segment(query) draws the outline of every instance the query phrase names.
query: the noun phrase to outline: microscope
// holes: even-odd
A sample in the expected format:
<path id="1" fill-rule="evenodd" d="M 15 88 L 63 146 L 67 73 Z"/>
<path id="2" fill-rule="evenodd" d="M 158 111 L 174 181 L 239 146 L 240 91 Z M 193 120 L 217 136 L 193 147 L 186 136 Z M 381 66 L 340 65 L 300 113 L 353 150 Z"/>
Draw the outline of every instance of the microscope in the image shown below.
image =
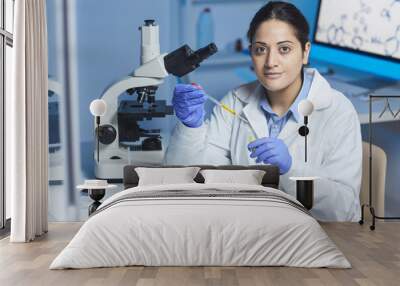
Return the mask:
<path id="1" fill-rule="evenodd" d="M 120 181 L 123 177 L 123 169 L 125 165 L 132 164 L 144 166 L 158 165 L 163 161 L 165 148 L 161 136 L 161 129 L 145 129 L 140 126 L 141 121 L 164 117 L 173 114 L 173 107 L 166 104 L 166 100 L 156 100 L 155 96 L 158 86 L 162 84 L 164 78 L 171 74 L 178 77 L 182 77 L 199 67 L 202 61 L 218 51 L 214 42 L 194 52 L 187 44 L 170 53 L 160 54 L 159 37 L 159 27 L 154 20 L 145 20 L 143 25 L 139 27 L 141 34 L 141 64 L 132 74 L 108 87 L 100 98 L 106 103 L 106 110 L 102 116 L 95 119 L 95 133 L 98 144 L 94 153 L 95 169 L 95 176 L 100 179 L 107 179 L 111 181 Z M 137 94 L 137 100 L 118 100 L 120 95 L 126 92 L 131 95 Z"/>

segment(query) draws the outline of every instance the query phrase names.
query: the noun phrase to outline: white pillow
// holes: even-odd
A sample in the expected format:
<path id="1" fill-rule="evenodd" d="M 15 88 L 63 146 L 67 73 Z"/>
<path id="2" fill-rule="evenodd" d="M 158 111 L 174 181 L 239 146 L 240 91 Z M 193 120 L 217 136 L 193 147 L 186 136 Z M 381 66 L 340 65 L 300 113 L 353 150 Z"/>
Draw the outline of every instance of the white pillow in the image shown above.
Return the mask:
<path id="1" fill-rule="evenodd" d="M 138 167 L 134 169 L 138 175 L 139 179 L 138 186 L 154 185 L 175 184 L 191 183 L 195 183 L 194 179 L 201 168 L 197 167 L 190 167 L 168 168 L 154 168 Z"/>
<path id="2" fill-rule="evenodd" d="M 250 170 L 252 169 L 244 170 L 222 170 L 206 169 L 201 171 L 200 172 L 205 179 L 205 183 L 229 183 L 244 184 L 257 185 L 261 185 L 264 176 L 266 172 L 262 170 Z"/>

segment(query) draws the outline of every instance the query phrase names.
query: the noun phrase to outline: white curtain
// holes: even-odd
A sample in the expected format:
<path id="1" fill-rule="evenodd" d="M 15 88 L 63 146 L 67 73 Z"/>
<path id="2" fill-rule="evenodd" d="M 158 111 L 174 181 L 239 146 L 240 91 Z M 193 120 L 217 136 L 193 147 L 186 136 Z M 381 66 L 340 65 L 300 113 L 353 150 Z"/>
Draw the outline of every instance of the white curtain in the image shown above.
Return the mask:
<path id="1" fill-rule="evenodd" d="M 48 228 L 47 214 L 48 178 L 48 84 L 47 33 L 45 0 L 16 0 L 14 10 L 14 45 L 13 49 L 14 55 L 13 89 L 12 96 L 6 100 L 6 187 L 11 189 L 11 231 L 10 242 L 26 242 L 30 241 L 46 232 Z"/>

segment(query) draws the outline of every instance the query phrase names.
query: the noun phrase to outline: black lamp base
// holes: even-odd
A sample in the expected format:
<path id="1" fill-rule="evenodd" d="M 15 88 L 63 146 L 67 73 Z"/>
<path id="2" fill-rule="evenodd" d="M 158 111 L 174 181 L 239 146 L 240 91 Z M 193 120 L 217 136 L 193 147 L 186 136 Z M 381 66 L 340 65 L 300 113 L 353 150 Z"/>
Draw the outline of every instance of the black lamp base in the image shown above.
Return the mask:
<path id="1" fill-rule="evenodd" d="M 303 205 L 306 209 L 311 210 L 313 206 L 314 196 L 313 184 L 313 180 L 296 180 L 296 199 L 303 204 Z"/>
<path id="2" fill-rule="evenodd" d="M 105 196 L 105 189 L 88 189 L 88 194 L 90 198 L 94 200 L 94 202 L 89 206 L 88 211 L 89 216 L 94 212 L 97 210 L 97 209 L 101 204 L 100 200 Z"/>

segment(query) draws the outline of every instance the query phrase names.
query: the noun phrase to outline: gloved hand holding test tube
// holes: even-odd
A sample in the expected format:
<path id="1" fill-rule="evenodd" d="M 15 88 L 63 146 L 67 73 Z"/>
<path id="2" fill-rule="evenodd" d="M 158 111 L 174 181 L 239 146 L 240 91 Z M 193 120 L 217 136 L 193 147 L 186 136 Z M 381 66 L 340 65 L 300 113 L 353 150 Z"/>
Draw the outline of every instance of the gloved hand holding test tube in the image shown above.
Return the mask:
<path id="1" fill-rule="evenodd" d="M 207 98 L 213 102 L 217 105 L 218 105 L 225 110 L 234 116 L 236 116 L 243 121 L 247 123 L 249 123 L 248 120 L 241 115 L 239 114 L 235 111 L 224 104 L 220 102 L 216 99 L 208 94 L 206 94 Z M 195 83 L 190 83 L 194 86 L 200 89 L 204 89 L 201 86 Z"/>
<path id="2" fill-rule="evenodd" d="M 249 135 L 248 138 L 248 143 L 250 143 L 256 140 L 257 139 L 253 136 L 255 135 Z M 255 148 L 253 148 L 249 151 L 252 152 L 256 151 L 255 150 Z"/>

